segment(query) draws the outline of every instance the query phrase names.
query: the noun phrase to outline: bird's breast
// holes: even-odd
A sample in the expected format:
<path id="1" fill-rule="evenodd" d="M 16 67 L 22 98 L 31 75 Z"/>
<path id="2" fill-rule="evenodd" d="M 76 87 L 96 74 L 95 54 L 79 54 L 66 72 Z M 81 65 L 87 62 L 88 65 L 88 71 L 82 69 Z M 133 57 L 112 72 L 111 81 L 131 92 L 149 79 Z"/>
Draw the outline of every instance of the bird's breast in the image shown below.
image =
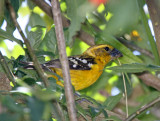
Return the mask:
<path id="1" fill-rule="evenodd" d="M 91 70 L 70 70 L 71 80 L 73 87 L 74 85 L 75 90 L 81 90 L 88 87 L 98 80 L 98 79 L 102 73 L 103 72 L 103 68 L 105 67 L 99 66 L 95 64 L 96 65 L 93 65 Z M 60 69 L 55 69 L 55 72 L 62 77 L 62 70 Z M 59 82 L 57 78 L 56 81 L 57 79 L 57 84 L 61 85 L 62 87 L 63 85 L 61 81 L 60 80 Z M 55 76 L 54 77 L 55 79 Z"/>

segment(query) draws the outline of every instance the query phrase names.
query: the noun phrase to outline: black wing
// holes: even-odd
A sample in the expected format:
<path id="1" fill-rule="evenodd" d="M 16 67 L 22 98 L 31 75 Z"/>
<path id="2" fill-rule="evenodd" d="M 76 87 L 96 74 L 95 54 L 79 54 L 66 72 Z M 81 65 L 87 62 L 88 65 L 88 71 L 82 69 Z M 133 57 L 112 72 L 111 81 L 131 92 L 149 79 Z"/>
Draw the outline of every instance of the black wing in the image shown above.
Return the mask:
<path id="1" fill-rule="evenodd" d="M 74 57 L 68 57 L 68 60 L 70 69 L 75 70 L 90 70 L 92 65 L 95 64 L 96 64 L 93 58 L 88 58 L 76 57 L 72 56 Z M 59 60 L 60 59 L 57 59 L 49 61 L 48 62 L 42 65 L 42 66 L 44 69 L 53 67 L 54 68 L 61 68 L 61 64 Z"/>

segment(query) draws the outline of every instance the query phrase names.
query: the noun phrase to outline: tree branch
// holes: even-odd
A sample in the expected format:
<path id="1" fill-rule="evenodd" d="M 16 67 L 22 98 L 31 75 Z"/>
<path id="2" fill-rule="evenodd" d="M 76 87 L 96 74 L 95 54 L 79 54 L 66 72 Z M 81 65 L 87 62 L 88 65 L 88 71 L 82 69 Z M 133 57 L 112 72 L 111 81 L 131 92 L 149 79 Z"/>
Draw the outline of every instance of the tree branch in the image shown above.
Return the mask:
<path id="1" fill-rule="evenodd" d="M 39 1 L 40 0 L 32 0 L 35 4 L 41 8 L 46 14 L 52 18 L 53 18 L 52 11 L 51 7 L 43 0 Z M 87 33 L 82 30 L 80 30 L 80 31 L 76 36 L 86 43 L 91 46 L 95 45 L 94 41 L 94 37 L 93 37 Z M 65 17 L 62 15 L 61 18 L 62 16 L 62 21 L 63 27 L 68 27 L 70 25 L 70 21 Z"/>
<path id="2" fill-rule="evenodd" d="M 27 48 L 30 56 L 34 64 L 34 66 L 38 74 L 43 81 L 45 86 L 47 87 L 48 85 L 48 81 L 45 75 L 44 76 L 44 72 L 37 59 L 31 46 L 29 41 L 25 36 L 21 28 L 16 19 L 16 15 L 14 10 L 12 6 L 9 1 L 10 0 L 6 0 L 6 5 L 10 12 L 11 17 L 15 26 L 15 28 L 16 26 L 21 36 L 22 37 Z"/>
<path id="3" fill-rule="evenodd" d="M 5 73 L 10 81 L 12 82 L 14 86 L 16 85 L 14 77 L 9 68 L 8 65 L 5 60 L 0 50 L 0 63 L 1 63 L 3 70 L 4 68 Z"/>
<path id="4" fill-rule="evenodd" d="M 61 65 L 62 65 L 62 69 L 64 84 L 65 94 L 67 103 L 67 107 L 69 115 L 70 121 L 77 121 L 76 113 L 75 109 L 75 105 L 73 93 L 71 82 L 69 70 L 68 61 L 65 48 L 66 48 L 64 35 L 63 30 L 61 14 L 60 10 L 59 1 L 57 0 L 52 0 L 51 2 L 53 15 L 54 19 L 55 29 L 57 40 L 59 53 Z"/>
<path id="5" fill-rule="evenodd" d="M 149 103 L 143 106 L 138 110 L 129 116 L 125 121 L 132 121 L 135 117 L 139 115 L 143 112 L 157 103 L 160 102 L 160 97 L 157 98 Z"/>
<path id="6" fill-rule="evenodd" d="M 41 8 L 49 17 L 53 18 L 52 10 L 51 6 L 47 4 L 44 0 L 38 1 L 40 0 L 32 0 L 35 4 Z M 62 16 L 62 21 L 63 27 L 68 27 L 70 25 L 70 21 L 65 17 L 62 15 L 61 18 Z"/>
<path id="7" fill-rule="evenodd" d="M 126 46 L 130 48 L 131 49 L 136 50 L 145 55 L 150 57 L 150 58 L 154 59 L 154 58 L 153 54 L 149 51 L 145 49 L 143 49 L 129 42 L 128 42 L 121 38 L 117 38 L 118 40 Z"/>
<path id="8" fill-rule="evenodd" d="M 151 20 L 152 22 L 155 35 L 157 47 L 159 54 L 160 56 L 160 33 L 159 35 L 160 31 L 160 13 L 159 15 L 160 11 L 160 1 L 158 0 L 146 0 L 146 1 L 150 15 Z"/>
<path id="9" fill-rule="evenodd" d="M 142 73 L 138 73 L 136 74 L 138 77 L 140 79 L 147 85 L 152 87 L 160 91 L 160 79 L 157 77 L 148 72 L 144 72 Z"/>

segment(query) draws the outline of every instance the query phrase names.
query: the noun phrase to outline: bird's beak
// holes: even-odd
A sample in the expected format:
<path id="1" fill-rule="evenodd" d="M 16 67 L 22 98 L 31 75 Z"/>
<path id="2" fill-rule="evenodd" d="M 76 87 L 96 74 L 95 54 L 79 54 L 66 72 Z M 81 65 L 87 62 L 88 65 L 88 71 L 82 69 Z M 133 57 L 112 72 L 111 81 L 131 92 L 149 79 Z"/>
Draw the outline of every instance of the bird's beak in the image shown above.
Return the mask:
<path id="1" fill-rule="evenodd" d="M 118 50 L 114 48 L 110 53 L 112 59 L 117 59 L 115 58 L 123 57 L 123 54 Z"/>

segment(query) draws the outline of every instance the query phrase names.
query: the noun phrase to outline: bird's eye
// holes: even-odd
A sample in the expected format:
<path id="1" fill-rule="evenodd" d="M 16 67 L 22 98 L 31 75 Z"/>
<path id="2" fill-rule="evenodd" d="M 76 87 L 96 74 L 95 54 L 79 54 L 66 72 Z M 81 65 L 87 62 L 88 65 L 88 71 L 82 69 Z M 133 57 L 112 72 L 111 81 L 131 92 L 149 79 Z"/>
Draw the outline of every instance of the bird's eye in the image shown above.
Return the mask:
<path id="1" fill-rule="evenodd" d="M 105 50 L 108 51 L 109 51 L 109 47 L 105 47 Z"/>

